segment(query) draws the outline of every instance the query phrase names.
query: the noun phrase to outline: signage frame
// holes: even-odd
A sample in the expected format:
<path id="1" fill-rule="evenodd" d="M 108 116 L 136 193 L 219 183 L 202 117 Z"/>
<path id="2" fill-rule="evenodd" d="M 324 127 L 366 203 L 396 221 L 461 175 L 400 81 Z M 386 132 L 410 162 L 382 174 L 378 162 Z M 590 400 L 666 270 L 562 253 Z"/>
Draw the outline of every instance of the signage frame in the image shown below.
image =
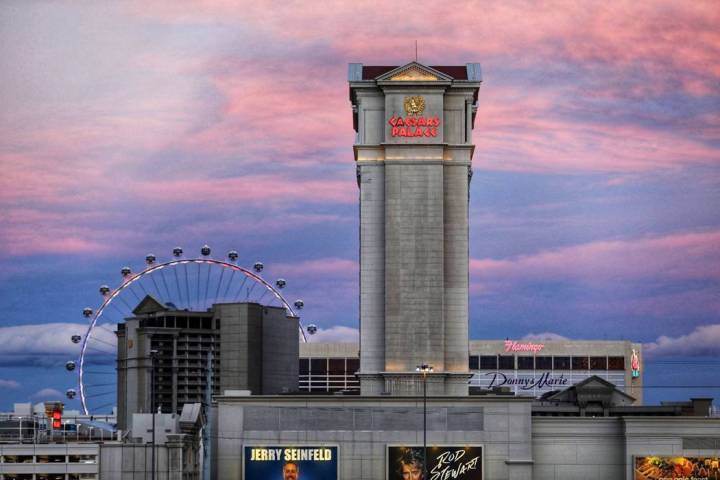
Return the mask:
<path id="1" fill-rule="evenodd" d="M 635 480 L 636 478 L 635 469 L 636 471 L 636 460 L 639 458 L 655 457 L 664 458 L 679 458 L 677 457 L 692 459 L 708 458 L 720 460 L 720 456 L 704 455 L 700 455 L 660 454 L 634 454 L 631 456 L 630 475 L 630 480 Z M 702 479 L 702 477 L 695 477 L 699 479 Z"/>
<path id="2" fill-rule="evenodd" d="M 438 447 L 465 448 L 465 447 L 480 448 L 482 452 L 481 457 L 481 476 L 482 480 L 486 480 L 485 472 L 486 452 L 486 447 L 484 443 L 470 443 L 462 445 L 458 445 L 457 443 L 433 443 L 427 445 L 427 448 Z M 387 443 L 385 449 L 385 480 L 389 480 L 389 451 L 391 447 L 398 448 L 418 448 L 422 449 L 424 445 L 410 444 L 393 444 Z M 423 479 L 427 480 L 431 479 Z"/>
<path id="3" fill-rule="evenodd" d="M 317 442 L 287 443 L 288 442 L 274 442 L 262 443 L 255 442 L 251 443 L 244 443 L 240 445 L 241 471 L 241 480 L 245 480 L 246 478 L 245 448 L 268 448 L 272 447 L 291 448 L 331 447 L 335 447 L 337 452 L 336 473 L 336 480 L 340 480 L 340 467 L 341 449 L 339 443 Z"/>

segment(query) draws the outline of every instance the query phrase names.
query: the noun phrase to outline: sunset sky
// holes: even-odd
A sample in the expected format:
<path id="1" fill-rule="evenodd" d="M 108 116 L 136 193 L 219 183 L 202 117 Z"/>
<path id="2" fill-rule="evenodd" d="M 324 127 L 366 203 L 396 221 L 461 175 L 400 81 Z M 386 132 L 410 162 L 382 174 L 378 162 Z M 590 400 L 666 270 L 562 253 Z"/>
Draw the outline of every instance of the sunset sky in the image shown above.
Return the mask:
<path id="1" fill-rule="evenodd" d="M 427 65 L 459 65 L 479 61 L 483 74 L 474 133 L 475 152 L 470 204 L 470 334 L 473 339 L 544 335 L 581 339 L 625 339 L 644 343 L 646 401 L 707 396 L 720 398 L 720 30 L 720 9 L 715 1 L 270 2 L 266 1 L 58 1 L 6 0 L 0 8 L 0 411 L 12 410 L 12 403 L 56 398 L 76 381 L 61 366 L 78 352 L 68 332 L 85 332 L 82 307 L 100 305 L 99 284 L 118 285 L 122 265 L 140 269 L 147 252 L 168 260 L 176 244 L 195 252 L 206 242 L 217 252 L 238 249 L 242 266 L 263 260 L 267 278 L 286 277 L 290 295 L 304 299 L 303 322 L 320 326 L 316 340 L 355 340 L 358 323 L 358 195 L 352 149 L 354 139 L 346 64 L 401 65 L 413 60 L 418 40 L 418 61 Z"/>

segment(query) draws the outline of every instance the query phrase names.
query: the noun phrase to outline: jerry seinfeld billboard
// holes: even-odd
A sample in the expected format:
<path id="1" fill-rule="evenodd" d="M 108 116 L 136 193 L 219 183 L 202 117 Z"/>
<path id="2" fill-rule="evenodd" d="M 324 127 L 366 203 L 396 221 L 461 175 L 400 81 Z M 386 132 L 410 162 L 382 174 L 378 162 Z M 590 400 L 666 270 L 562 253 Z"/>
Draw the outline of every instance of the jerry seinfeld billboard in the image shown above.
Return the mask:
<path id="1" fill-rule="evenodd" d="M 332 446 L 249 446 L 245 445 L 243 455 L 243 480 L 338 480 L 338 446 Z"/>

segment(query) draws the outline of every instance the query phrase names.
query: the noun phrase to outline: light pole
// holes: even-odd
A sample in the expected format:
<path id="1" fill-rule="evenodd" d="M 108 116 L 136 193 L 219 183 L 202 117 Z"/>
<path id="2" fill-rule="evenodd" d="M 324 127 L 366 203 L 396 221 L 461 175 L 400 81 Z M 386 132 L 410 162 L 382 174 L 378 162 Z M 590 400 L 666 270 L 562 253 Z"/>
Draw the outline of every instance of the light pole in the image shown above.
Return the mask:
<path id="1" fill-rule="evenodd" d="M 428 476 L 427 475 L 427 374 L 433 371 L 433 366 L 425 364 L 416 366 L 416 372 L 422 373 L 423 381 L 423 480 L 427 480 Z"/>
<path id="2" fill-rule="evenodd" d="M 157 350 L 150 350 L 151 368 L 151 412 L 152 416 L 151 425 L 152 433 L 151 474 L 151 479 L 155 480 L 156 461 L 155 454 L 155 380 L 155 362 L 158 352 Z"/>

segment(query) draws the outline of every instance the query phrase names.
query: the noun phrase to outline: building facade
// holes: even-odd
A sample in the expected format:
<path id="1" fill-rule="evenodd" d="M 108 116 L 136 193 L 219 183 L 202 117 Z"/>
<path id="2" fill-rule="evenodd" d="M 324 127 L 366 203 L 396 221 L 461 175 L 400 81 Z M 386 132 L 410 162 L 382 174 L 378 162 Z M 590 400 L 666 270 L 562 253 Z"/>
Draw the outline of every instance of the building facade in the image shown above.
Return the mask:
<path id="1" fill-rule="evenodd" d="M 594 341 L 572 340 L 532 341 L 531 340 L 474 340 L 470 342 L 469 368 L 473 374 L 470 380 L 470 386 L 488 390 L 495 388 L 505 389 L 517 395 L 539 397 L 551 391 L 562 390 L 579 383 L 592 376 L 597 376 L 610 382 L 623 392 L 634 398 L 637 405 L 642 404 L 642 380 L 644 371 L 641 344 L 624 341 Z"/>
<path id="2" fill-rule="evenodd" d="M 563 390 L 592 376 L 598 376 L 610 382 L 623 392 L 634 398 L 634 404 L 642 404 L 642 380 L 644 372 L 642 356 L 642 345 L 626 341 L 596 341 L 564 340 L 560 341 L 470 340 L 469 345 L 468 369 L 472 375 L 469 381 L 469 387 L 482 390 L 498 390 L 520 396 L 539 397 L 552 391 Z M 360 388 L 357 376 L 359 357 L 359 345 L 354 343 L 310 343 L 300 344 L 299 379 L 299 391 L 317 393 L 333 393 L 338 392 L 359 393 Z"/>
<path id="3" fill-rule="evenodd" d="M 423 445 L 423 401 L 421 397 L 384 396 L 380 397 L 356 396 L 325 396 L 263 397 L 227 395 L 216 397 L 218 407 L 217 424 L 220 431 L 215 463 L 217 468 L 214 478 L 222 479 L 239 478 L 247 480 L 262 480 L 256 476 L 242 475 L 253 460 L 245 455 L 246 449 L 254 447 L 291 446 L 300 449 L 319 446 L 337 447 L 337 475 L 314 478 L 365 480 L 403 480 L 403 476 L 395 471 L 395 462 L 390 461 L 389 449 L 411 446 L 418 447 Z M 457 396 L 429 398 L 427 404 L 427 441 L 430 446 L 454 447 L 457 451 L 472 446 L 481 458 L 471 466 L 467 476 L 446 477 L 464 479 L 532 479 L 531 398 L 518 398 Z M 303 468 L 311 469 L 310 464 L 300 465 L 301 477 Z M 283 466 L 279 463 L 276 472 Z"/>
<path id="4" fill-rule="evenodd" d="M 29 405 L 17 404 L 13 413 L 0 413 L 0 480 L 119 480 L 155 478 L 159 480 L 197 480 L 201 478 L 201 432 L 204 425 L 199 404 L 187 404 L 180 415 L 172 414 L 155 414 L 155 475 L 153 476 L 152 414 L 133 414 L 132 435 L 112 430 L 114 419 L 110 417 L 92 420 L 87 416 L 62 415 L 62 428 L 56 428 L 45 412 L 30 410 Z"/>
<path id="5" fill-rule="evenodd" d="M 0 479 L 5 480 L 99 480 L 100 452 L 100 445 L 96 443 L 86 443 L 62 442 L 64 443 L 42 444 L 33 443 L 27 444 L 0 444 Z"/>
<path id="6" fill-rule="evenodd" d="M 672 478 L 712 480 L 720 477 L 720 418 L 709 416 L 710 399 L 695 400 L 684 405 L 634 406 L 628 403 L 629 397 L 604 380 L 594 377 L 583 382 L 571 402 L 569 392 L 550 401 L 539 402 L 528 397 L 496 395 L 446 397 L 429 397 L 425 406 L 422 397 L 378 396 L 256 396 L 228 394 L 216 397 L 218 438 L 214 478 L 240 478 L 247 480 L 271 478 L 250 473 L 249 464 L 270 463 L 271 459 L 248 455 L 249 450 L 290 449 L 298 451 L 332 448 L 337 474 L 315 478 L 366 480 L 401 480 L 405 479 L 395 467 L 394 452 L 398 449 L 414 449 L 421 452 L 425 431 L 428 448 L 428 480 L 446 479 L 479 480 L 660 480 Z M 708 476 L 661 472 L 674 469 L 677 464 L 708 472 Z M 434 452 L 441 449 L 455 451 L 453 459 L 438 460 Z M 300 472 L 326 460 L 316 458 L 301 463 Z M 278 472 L 283 464 L 281 459 L 274 462 Z"/>
<path id="7" fill-rule="evenodd" d="M 133 317 L 118 325 L 118 428 L 126 430 L 132 414 L 151 412 L 152 393 L 156 407 L 162 412 L 179 414 L 186 403 L 204 403 L 211 352 L 213 395 L 228 389 L 248 389 L 256 394 L 277 394 L 297 389 L 298 321 L 297 317 L 288 317 L 285 308 L 263 306 L 256 303 L 238 303 L 216 304 L 204 312 L 178 311 L 147 295 L 133 311 Z M 151 380 L 156 388 L 151 388 Z"/>
<path id="8" fill-rule="evenodd" d="M 432 365 L 427 388 L 434 394 L 467 395 L 468 289 L 468 205 L 473 150 L 472 133 L 481 78 L 479 64 L 449 67 L 430 67 L 413 62 L 402 67 L 384 67 L 349 64 L 349 80 L 354 126 L 357 133 L 354 149 L 360 197 L 360 341 L 362 345 L 359 375 L 362 394 L 417 394 L 423 387 L 416 366 Z"/>

